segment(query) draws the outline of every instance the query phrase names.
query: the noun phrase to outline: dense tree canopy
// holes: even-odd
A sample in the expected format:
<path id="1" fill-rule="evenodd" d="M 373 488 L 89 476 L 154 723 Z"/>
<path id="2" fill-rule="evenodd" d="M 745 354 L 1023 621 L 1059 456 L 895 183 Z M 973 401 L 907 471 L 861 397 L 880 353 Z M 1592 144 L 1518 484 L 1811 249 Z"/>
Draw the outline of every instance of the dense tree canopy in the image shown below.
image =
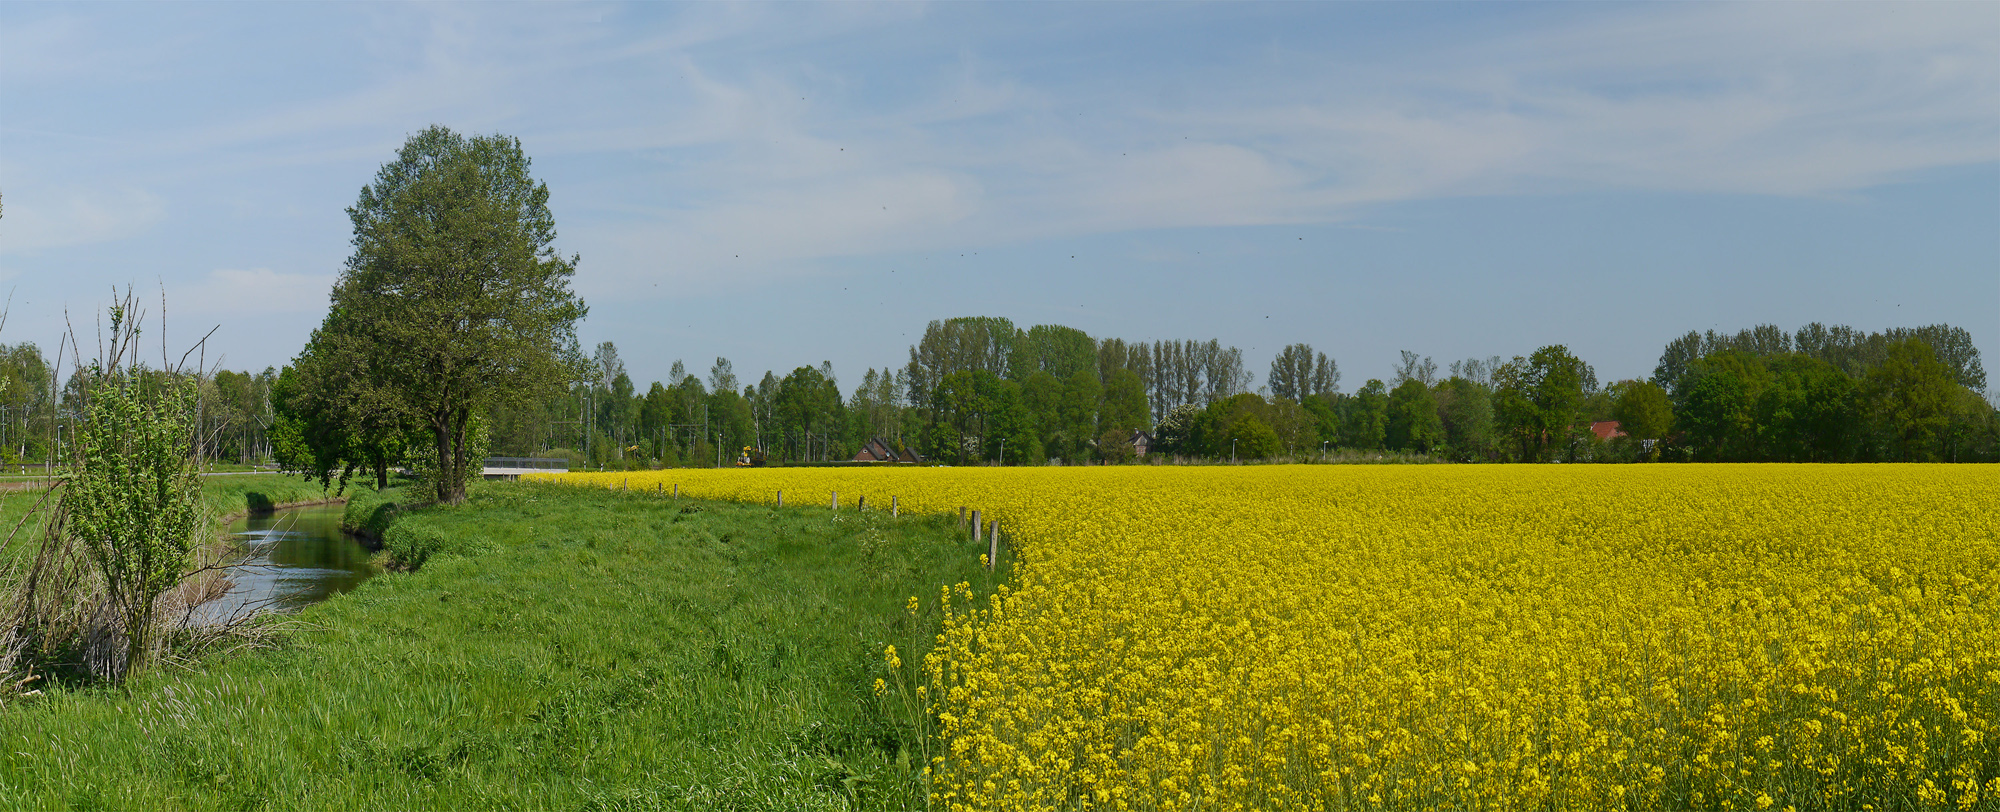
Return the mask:
<path id="1" fill-rule="evenodd" d="M 1328 396 L 1338 391 L 1339 372 L 1336 363 L 1322 352 L 1317 352 L 1309 344 L 1299 343 L 1284 347 L 1272 362 L 1267 380 L 1270 390 L 1275 396 L 1299 402 L 1309 396 Z"/>
<path id="2" fill-rule="evenodd" d="M 552 248 L 556 233 L 546 185 L 535 181 L 518 140 L 498 135 L 467 138 L 435 125 L 410 138 L 348 211 L 353 227 L 353 251 L 332 293 L 331 314 L 301 357 L 350 364 L 360 389 L 333 388 L 333 399 L 375 394 L 426 432 L 437 470 L 432 484 L 439 502 L 462 501 L 466 479 L 477 472 L 474 416 L 494 407 L 554 395 L 578 375 L 574 326 L 587 310 L 569 288 L 576 258 L 560 258 Z M 341 428 L 351 434 L 359 428 L 343 421 Z"/>
<path id="3" fill-rule="evenodd" d="M 844 460 L 871 437 L 945 462 L 1022 464 L 1131 461 L 1133 431 L 1150 431 L 1152 451 L 1180 457 L 1227 458 L 1231 447 L 1297 458 L 1327 448 L 1466 461 L 1991 459 L 2000 449 L 1993 409 L 1962 382 L 1984 378 L 1965 332 L 1945 325 L 1872 334 L 1814 325 L 1791 334 L 1767 325 L 1730 335 L 1691 333 L 1668 344 L 1655 380 L 1620 380 L 1600 389 L 1592 367 L 1559 345 L 1508 361 L 1492 356 L 1439 364 L 1414 352 L 1400 352 L 1390 384 L 1372 380 L 1351 395 L 1338 392 L 1334 361 L 1304 344 L 1288 345 L 1273 360 L 1265 394 L 1249 398 L 1241 351 L 1214 340 L 1132 341 L 1096 338 L 1059 324 L 1019 329 L 1003 318 L 933 321 L 901 370 L 869 369 L 842 403 L 828 364 L 780 378 L 770 372 L 738 395 L 711 368 L 707 390 L 681 366 L 638 402 L 643 426 L 691 424 L 704 431 L 725 407 L 744 416 L 724 444 L 755 445 L 779 460 Z M 646 428 L 633 447 L 653 464 L 712 464 L 715 457 L 690 443 L 695 434 Z M 1955 341 L 1957 362 L 1933 353 L 1934 364 L 1903 360 L 1884 366 L 1898 340 Z M 591 397 L 620 399 L 615 378 Z M 640 463 L 593 456 L 593 464 Z"/>
<path id="4" fill-rule="evenodd" d="M 1558 451 L 1573 451 L 1581 440 L 1582 428 L 1578 425 L 1586 396 L 1597 389 L 1592 369 L 1559 344 L 1540 348 L 1529 358 L 1518 357 L 1500 368 L 1494 375 L 1498 400 L 1496 411 L 1502 430 L 1513 442 L 1523 461 L 1547 461 Z"/>
<path id="5" fill-rule="evenodd" d="M 1432 388 L 1416 378 L 1408 378 L 1391 390 L 1389 397 L 1386 439 L 1391 447 L 1427 453 L 1445 442 L 1446 437 L 1436 397 Z"/>

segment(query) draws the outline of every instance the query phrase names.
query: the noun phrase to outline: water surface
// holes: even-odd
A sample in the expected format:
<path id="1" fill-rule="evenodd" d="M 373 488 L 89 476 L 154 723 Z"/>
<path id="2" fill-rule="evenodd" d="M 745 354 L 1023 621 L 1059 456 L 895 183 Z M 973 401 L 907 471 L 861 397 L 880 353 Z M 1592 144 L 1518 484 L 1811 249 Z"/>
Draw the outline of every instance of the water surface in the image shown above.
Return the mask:
<path id="1" fill-rule="evenodd" d="M 205 614 L 220 618 L 250 606 L 263 606 L 277 610 L 296 609 L 354 588 L 377 571 L 369 562 L 370 551 L 356 538 L 340 530 L 343 505 L 327 505 L 285 509 L 237 520 L 228 528 L 229 537 L 242 545 L 249 558 L 229 573 L 233 585 L 228 594 L 207 606 Z"/>

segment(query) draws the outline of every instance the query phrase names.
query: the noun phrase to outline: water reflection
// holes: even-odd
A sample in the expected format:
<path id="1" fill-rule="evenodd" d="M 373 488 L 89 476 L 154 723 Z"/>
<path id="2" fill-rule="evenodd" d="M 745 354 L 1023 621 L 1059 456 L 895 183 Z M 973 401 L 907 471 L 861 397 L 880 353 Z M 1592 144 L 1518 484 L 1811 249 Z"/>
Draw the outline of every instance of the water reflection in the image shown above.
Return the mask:
<path id="1" fill-rule="evenodd" d="M 343 506 L 331 505 L 280 510 L 239 520 L 229 527 L 230 537 L 243 545 L 250 558 L 229 572 L 233 585 L 228 594 L 206 605 L 202 614 L 215 618 L 226 617 L 247 607 L 264 606 L 273 609 L 296 609 L 353 588 L 376 572 L 369 562 L 370 552 L 355 538 L 340 531 Z"/>

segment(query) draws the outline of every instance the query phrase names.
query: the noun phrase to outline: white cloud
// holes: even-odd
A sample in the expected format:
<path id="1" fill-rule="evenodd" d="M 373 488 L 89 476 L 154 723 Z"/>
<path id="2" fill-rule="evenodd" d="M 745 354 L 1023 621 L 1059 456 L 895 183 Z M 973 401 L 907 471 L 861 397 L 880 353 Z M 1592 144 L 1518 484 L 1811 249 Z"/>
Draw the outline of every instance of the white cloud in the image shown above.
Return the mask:
<path id="1" fill-rule="evenodd" d="M 335 275 L 282 273 L 266 268 L 243 269 L 215 269 L 194 284 L 175 289 L 172 285 L 166 290 L 168 303 L 176 312 L 200 315 L 222 315 L 234 318 L 247 315 L 318 314 L 325 311 Z"/>
<path id="2" fill-rule="evenodd" d="M 77 13 L 76 7 L 44 5 L 38 11 L 59 11 L 37 14 L 33 11 L 10 17 L 0 28 L 0 77 L 29 86 L 60 82 L 86 82 L 133 81 L 148 77 L 151 65 L 170 57 L 187 45 L 188 37 L 166 35 L 154 30 L 145 40 L 108 45 L 102 36 L 103 18 Z"/>
<path id="3" fill-rule="evenodd" d="M 5 190 L 5 217 L 0 219 L 0 255 L 14 255 L 129 238 L 140 235 L 164 218 L 166 208 L 160 197 L 148 190 L 135 188 L 59 189 L 45 185 L 12 186 Z"/>
<path id="4" fill-rule="evenodd" d="M 905 251 L 1148 228 L 1345 221 L 1363 215 L 1371 204 L 1460 196 L 1607 190 L 1806 196 L 1836 195 L 1889 182 L 1923 170 L 2000 161 L 2000 17 L 1985 7 L 1625 6 L 1573 24 L 1421 51 L 1364 72 L 1328 53 L 1288 75 L 1181 77 L 1197 87 L 1169 113 L 1150 108 L 1145 95 L 1023 80 L 989 54 L 910 99 L 821 113 L 787 102 L 811 91 L 767 74 L 743 76 L 683 54 L 676 65 L 694 87 L 694 100 L 662 108 L 674 125 L 652 134 L 668 150 L 722 148 L 689 167 L 659 174 L 696 213 L 669 212 L 596 230 L 601 238 L 625 230 L 627 244 L 671 245 L 684 274 L 723 273 L 753 278 L 776 266 L 735 264 L 751 255 L 773 260 Z M 921 222 L 883 216 L 873 197 L 891 198 Z M 627 130 L 612 139 L 628 146 L 649 136 Z"/>
<path id="5" fill-rule="evenodd" d="M 968 238 L 959 229 L 963 221 L 981 208 L 982 193 L 976 181 L 942 172 L 909 172 L 895 176 L 867 174 L 806 185 L 764 189 L 754 196 L 719 201 L 692 211 L 664 212 L 644 221 L 571 229 L 564 244 L 583 254 L 584 295 L 648 295 L 652 283 L 666 283 L 665 294 L 809 272 L 798 260 L 876 253 L 886 244 L 908 249 L 954 243 Z"/>
<path id="6" fill-rule="evenodd" d="M 1301 217 L 1298 197 L 1309 179 L 1296 169 L 1263 152 L 1235 145 L 1202 143 L 1104 157 L 1103 169 L 1077 176 L 1083 183 L 1062 206 L 1078 226 L 1107 229 L 1256 224 Z"/>
<path id="7" fill-rule="evenodd" d="M 802 271 L 788 262 L 1140 229 L 1353 220 L 1381 203 L 1472 195 L 1625 190 L 1813 196 L 1849 193 L 1927 169 L 2000 161 L 2000 5 L 1901 6 L 1756 4 L 1596 6 L 1561 23 L 1476 39 L 1437 40 L 1358 64 L 1333 48 L 1273 67 L 1247 55 L 1217 69 L 1120 65 L 1070 53 L 1076 72 L 1044 70 L 1003 44 L 940 29 L 923 8 L 832 7 L 785 15 L 750 7 L 521 7 L 517 8 L 363 7 L 378 18 L 352 83 L 159 134 L 140 145 L 107 148 L 140 184 L 163 189 L 206 172 L 244 177 L 285 164 L 373 165 L 391 157 L 398 137 L 435 121 L 474 133 L 499 129 L 522 136 L 530 155 L 578 167 L 555 194 L 566 250 L 583 251 L 588 272 L 625 279 L 753 279 Z M 156 222 L 167 205 L 143 192 L 79 192 L 49 203 L 25 187 L 0 226 L 0 253 L 124 238 Z M 943 56 L 900 46 L 944 34 L 963 45 Z M 50 38 L 67 42 L 89 33 L 62 21 L 47 23 Z M 1142 90 L 1163 82 L 1175 89 L 1169 104 Z M 63 169 L 83 171 L 93 153 L 81 152 Z"/>

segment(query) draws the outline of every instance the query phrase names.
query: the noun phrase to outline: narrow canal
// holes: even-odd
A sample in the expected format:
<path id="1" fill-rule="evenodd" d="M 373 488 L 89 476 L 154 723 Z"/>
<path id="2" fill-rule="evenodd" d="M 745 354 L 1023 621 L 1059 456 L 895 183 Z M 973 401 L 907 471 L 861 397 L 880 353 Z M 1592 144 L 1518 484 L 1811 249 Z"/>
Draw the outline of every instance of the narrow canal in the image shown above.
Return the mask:
<path id="1" fill-rule="evenodd" d="M 229 574 L 233 585 L 228 594 L 205 607 L 204 615 L 223 618 L 250 606 L 279 610 L 296 609 L 351 589 L 377 572 L 369 562 L 370 552 L 358 539 L 341 531 L 340 524 L 344 509 L 341 504 L 285 509 L 237 520 L 228 530 L 231 539 L 241 544 L 249 557 Z"/>

